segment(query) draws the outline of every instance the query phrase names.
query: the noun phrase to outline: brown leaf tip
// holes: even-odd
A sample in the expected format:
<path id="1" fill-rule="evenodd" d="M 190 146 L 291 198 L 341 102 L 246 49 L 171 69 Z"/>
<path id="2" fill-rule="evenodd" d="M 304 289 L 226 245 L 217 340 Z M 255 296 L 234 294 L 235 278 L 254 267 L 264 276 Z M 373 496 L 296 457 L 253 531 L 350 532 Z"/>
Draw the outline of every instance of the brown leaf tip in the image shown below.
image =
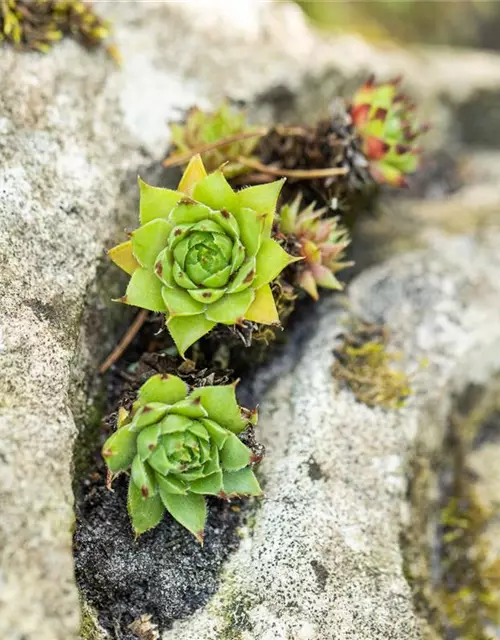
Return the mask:
<path id="1" fill-rule="evenodd" d="M 147 487 L 148 486 L 142 485 L 141 489 L 141 493 L 143 497 L 143 498 L 147 499 L 149 495 L 149 491 Z"/>
<path id="2" fill-rule="evenodd" d="M 184 198 L 180 200 L 178 204 L 180 205 L 184 205 L 188 206 L 191 205 L 195 205 L 196 203 L 194 200 L 188 197 L 184 197 Z"/>
<path id="3" fill-rule="evenodd" d="M 103 451 L 103 456 L 106 457 L 111 457 L 113 455 L 113 451 L 111 449 L 107 449 Z"/>
<path id="4" fill-rule="evenodd" d="M 221 209 L 221 213 L 224 218 L 228 219 L 230 217 L 230 213 L 225 209 Z"/>

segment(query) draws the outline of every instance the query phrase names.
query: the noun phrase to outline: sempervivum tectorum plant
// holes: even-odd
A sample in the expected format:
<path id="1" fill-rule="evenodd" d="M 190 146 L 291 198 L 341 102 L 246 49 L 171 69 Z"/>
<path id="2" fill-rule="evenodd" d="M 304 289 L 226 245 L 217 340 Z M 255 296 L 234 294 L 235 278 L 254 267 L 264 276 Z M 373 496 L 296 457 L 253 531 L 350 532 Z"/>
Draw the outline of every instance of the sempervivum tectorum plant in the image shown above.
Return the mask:
<path id="1" fill-rule="evenodd" d="M 353 96 L 350 112 L 353 123 L 362 140 L 362 149 L 369 163 L 370 171 L 374 179 L 380 183 L 385 183 L 395 186 L 405 186 L 407 177 L 419 168 L 421 149 L 413 144 L 416 138 L 422 133 L 428 130 L 428 124 L 417 124 L 414 114 L 414 106 L 405 95 L 399 92 L 400 77 L 387 83 L 377 84 L 372 76 Z"/>
<path id="2" fill-rule="evenodd" d="M 167 511 L 202 543 L 206 516 L 205 494 L 225 498 L 244 496 L 259 496 L 263 493 L 249 464 L 256 461 L 252 452 L 237 436 L 251 423 L 256 423 L 256 413 L 241 409 L 236 401 L 234 385 L 207 386 L 198 388 L 189 393 L 187 384 L 175 375 L 157 374 L 149 379 L 140 389 L 130 414 L 121 409 L 118 427 L 103 446 L 103 457 L 112 474 L 130 470 L 130 479 L 128 493 L 128 509 L 133 528 L 138 535 L 156 526 Z"/>
<path id="3" fill-rule="evenodd" d="M 140 227 L 132 233 L 130 240 L 110 250 L 111 259 L 132 276 L 122 302 L 166 314 L 168 329 L 181 355 L 194 343 L 219 323 L 230 325 L 240 324 L 245 320 L 265 324 L 278 324 L 279 320 L 270 284 L 288 264 L 299 259 L 286 253 L 271 235 L 277 199 L 282 186 L 282 181 L 247 188 L 234 192 L 220 170 L 207 175 L 200 157 L 196 155 L 190 162 L 176 191 L 150 186 L 140 180 Z"/>
<path id="4" fill-rule="evenodd" d="M 286 246 L 303 258 L 302 262 L 298 263 L 296 273 L 296 284 L 304 290 L 315 300 L 319 299 L 318 286 L 330 289 L 342 290 L 343 286 L 334 275 L 345 267 L 351 266 L 353 262 L 342 262 L 344 252 L 350 241 L 348 230 L 340 225 L 337 218 L 324 218 L 325 209 L 318 209 L 312 204 L 301 211 L 301 198 L 299 194 L 292 203 L 281 207 L 279 219 L 279 231 L 284 237 Z"/>
<path id="5" fill-rule="evenodd" d="M 207 171 L 213 171 L 221 167 L 227 178 L 249 172 L 249 168 L 239 162 L 238 157 L 251 157 L 259 139 L 259 135 L 253 135 L 254 132 L 248 122 L 245 112 L 234 109 L 225 101 L 219 108 L 212 112 L 206 112 L 197 107 L 190 109 L 183 124 L 171 123 L 170 128 L 174 149 L 165 163 L 173 163 L 178 159 L 207 147 L 207 151 L 200 151 Z M 223 140 L 228 140 L 227 144 L 216 146 Z"/>

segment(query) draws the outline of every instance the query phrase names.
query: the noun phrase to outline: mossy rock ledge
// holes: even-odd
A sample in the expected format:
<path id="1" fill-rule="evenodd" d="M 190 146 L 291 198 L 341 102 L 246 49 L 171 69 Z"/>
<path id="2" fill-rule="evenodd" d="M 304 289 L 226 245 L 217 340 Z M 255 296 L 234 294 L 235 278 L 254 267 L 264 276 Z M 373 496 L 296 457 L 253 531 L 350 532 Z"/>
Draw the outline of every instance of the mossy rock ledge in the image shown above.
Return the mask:
<path id="1" fill-rule="evenodd" d="M 58 43 L 47 56 L 1 48 L 0 70 L 0 637 L 12 640 L 72 640 L 84 633 L 93 640 L 116 636 L 124 601 L 132 604 L 128 615 L 142 619 L 144 633 L 159 621 L 162 640 L 345 640 L 414 640 L 423 634 L 403 568 L 400 541 L 408 465 L 423 425 L 432 422 L 439 434 L 453 389 L 500 366 L 497 319 L 493 313 L 499 292 L 498 236 L 441 238 L 422 252 L 404 253 L 360 276 L 350 288 L 354 311 L 368 321 L 385 322 L 393 332 L 393 343 L 407 355 L 412 366 L 426 356 L 430 365 L 415 378 L 416 393 L 403 410 L 388 411 L 359 404 L 348 390 L 335 387 L 331 374 L 332 350 L 343 313 L 334 298 L 323 301 L 290 339 L 286 352 L 242 388 L 262 407 L 258 436 L 268 449 L 259 473 L 267 496 L 254 510 L 237 511 L 224 503 L 212 506 L 205 550 L 166 519 L 157 537 L 133 542 L 123 513 L 95 532 L 93 556 L 77 533 L 76 562 L 80 591 L 76 583 L 72 539 L 76 527 L 72 482 L 84 456 L 73 456 L 75 440 L 87 448 L 95 432 L 102 395 L 94 372 L 130 320 L 133 310 L 109 302 L 123 284 L 104 260 L 104 250 L 118 241 L 123 228 L 134 228 L 137 212 L 136 175 L 161 164 L 168 142 L 168 120 L 195 103 L 212 105 L 225 96 L 248 102 L 257 120 L 311 118 L 335 93 L 346 93 L 372 71 L 389 75 L 403 71 L 427 113 L 440 113 L 433 146 L 460 142 L 460 132 L 451 126 L 457 105 L 478 91 L 497 91 L 499 66 L 493 54 L 479 75 L 477 59 L 443 55 L 442 66 L 429 65 L 431 52 L 420 55 L 398 50 L 378 50 L 359 39 L 315 35 L 297 7 L 283 3 L 273 5 L 252 0 L 222 3 L 97 3 L 99 12 L 112 20 L 124 63 L 119 70 L 103 51 L 89 53 L 70 40 Z M 122 560 L 142 554 L 141 574 L 123 573 L 107 554 L 112 529 L 121 522 Z M 151 540 L 171 543 L 147 554 Z M 152 170 L 158 184 L 166 184 L 168 175 Z M 117 598 L 105 603 L 97 596 L 105 590 Z M 93 562 L 94 583 L 87 579 L 89 567 Z M 461 79 L 447 86 L 443 76 Z"/>

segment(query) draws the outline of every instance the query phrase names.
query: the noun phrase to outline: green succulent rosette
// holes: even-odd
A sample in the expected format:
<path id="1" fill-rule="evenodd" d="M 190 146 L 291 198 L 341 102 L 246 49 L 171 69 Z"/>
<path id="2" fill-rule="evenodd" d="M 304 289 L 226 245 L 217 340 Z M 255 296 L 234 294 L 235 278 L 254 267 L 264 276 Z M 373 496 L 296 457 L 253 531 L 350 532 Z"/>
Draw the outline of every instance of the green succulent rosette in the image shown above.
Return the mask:
<path id="1" fill-rule="evenodd" d="M 190 394 L 187 384 L 175 375 L 159 374 L 150 378 L 141 388 L 130 413 L 120 411 L 117 429 L 104 444 L 102 453 L 108 468 L 113 474 L 130 470 L 128 497 L 128 509 L 134 531 L 138 535 L 156 526 L 162 519 L 166 511 L 202 543 L 207 510 L 204 496 L 211 495 L 225 498 L 262 495 L 262 490 L 249 464 L 253 461 L 252 451 L 236 436 L 256 420 L 256 413 L 250 413 L 238 407 L 234 385 L 207 386 L 194 389 Z"/>
<path id="2" fill-rule="evenodd" d="M 242 156 L 250 159 L 259 141 L 259 134 L 249 138 L 244 135 L 252 133 L 252 128 L 248 121 L 245 113 L 231 107 L 227 102 L 223 102 L 214 112 L 206 112 L 197 107 L 192 108 L 188 113 L 184 124 L 170 124 L 170 131 L 174 149 L 169 157 L 171 161 L 182 157 L 195 149 L 226 139 L 235 141 L 220 147 L 215 147 L 201 153 L 207 171 L 213 171 L 220 167 L 226 177 L 231 178 L 252 171 L 238 160 Z"/>
<path id="3" fill-rule="evenodd" d="M 220 170 L 207 175 L 200 157 L 196 155 L 186 169 L 177 191 L 149 186 L 140 180 L 140 227 L 132 233 L 130 240 L 110 250 L 109 254 L 112 260 L 132 276 L 122 302 L 166 314 L 168 328 L 181 355 L 196 341 L 211 330 L 217 323 L 232 325 L 248 320 L 263 324 L 279 324 L 279 319 L 270 284 L 286 266 L 298 259 L 285 252 L 271 236 L 277 201 L 283 181 L 250 187 L 235 193 Z"/>

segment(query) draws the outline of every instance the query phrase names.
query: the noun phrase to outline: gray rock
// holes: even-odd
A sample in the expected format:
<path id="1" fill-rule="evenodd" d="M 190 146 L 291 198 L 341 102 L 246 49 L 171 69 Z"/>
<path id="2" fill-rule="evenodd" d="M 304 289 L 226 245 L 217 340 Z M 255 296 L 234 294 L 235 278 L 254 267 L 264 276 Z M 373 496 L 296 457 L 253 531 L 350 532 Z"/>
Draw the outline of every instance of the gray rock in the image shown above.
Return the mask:
<path id="1" fill-rule="evenodd" d="M 479 90 L 497 90 L 499 69 L 496 57 L 443 58 L 430 77 L 428 59 L 410 53 L 377 51 L 357 38 L 324 39 L 312 33 L 292 5 L 271 6 L 249 0 L 233 3 L 213 1 L 196 7 L 190 3 L 108 3 L 98 8 L 116 23 L 117 40 L 124 57 L 124 68 L 118 71 L 103 53 L 88 54 L 72 42 L 59 43 L 47 57 L 3 50 L 0 62 L 0 289 L 2 302 L 0 314 L 0 549 L 0 636 L 14 640 L 67 640 L 77 635 L 78 605 L 71 556 L 72 501 L 71 480 L 72 447 L 85 410 L 88 376 L 111 345 L 130 311 L 107 304 L 112 288 L 98 267 L 104 248 L 118 239 L 121 228 L 134 225 L 136 204 L 131 195 L 137 167 L 159 161 L 167 141 L 167 121 L 195 101 L 205 105 L 224 96 L 257 102 L 254 113 L 265 120 L 276 113 L 276 87 L 284 87 L 288 113 L 314 115 L 323 97 L 353 85 L 373 67 L 382 74 L 405 70 L 429 112 L 437 113 L 443 123 L 433 143 L 450 139 L 451 104 L 458 103 Z M 379 448 L 376 414 L 358 406 L 354 416 L 347 415 L 353 399 L 340 393 L 336 401 L 339 413 L 331 414 L 326 353 L 311 378 L 319 400 L 314 411 L 300 392 L 306 380 L 303 366 L 275 390 L 267 405 L 286 399 L 278 414 L 288 421 L 304 420 L 293 444 L 286 432 L 277 432 L 273 450 L 279 452 L 286 441 L 291 458 L 270 458 L 263 472 L 268 475 L 269 499 L 260 516 L 254 540 L 263 539 L 280 524 L 290 537 L 278 552 L 279 539 L 259 558 L 248 555 L 255 542 L 243 544 L 241 552 L 254 562 L 241 586 L 275 573 L 269 593 L 277 600 L 273 609 L 259 602 L 241 616 L 263 633 L 278 633 L 322 634 L 328 621 L 360 629 L 370 624 L 387 631 L 392 623 L 383 613 L 394 615 L 407 638 L 416 629 L 397 553 L 396 498 L 403 490 L 397 467 L 413 419 L 383 416 L 388 440 Z M 327 422 L 341 431 L 334 474 L 310 479 L 302 462 L 314 453 L 313 469 L 324 467 L 333 456 L 316 442 L 308 426 L 310 410 L 324 436 L 331 435 Z M 373 507 L 377 492 L 363 484 L 371 478 L 386 499 L 385 519 Z M 377 603 L 374 584 L 386 596 L 393 594 L 391 609 L 367 610 Z M 324 496 L 323 509 L 314 514 L 304 500 L 308 493 Z M 351 595 L 367 606 L 359 611 L 360 623 L 351 621 L 356 610 L 342 575 L 350 575 Z M 326 316 L 315 345 L 330 339 L 333 317 Z M 357 450 L 363 430 L 372 434 L 365 458 Z M 334 590 L 339 594 L 335 606 L 319 621 Z M 340 547 L 347 553 L 333 558 L 324 551 Z M 352 494 L 360 511 L 356 516 L 346 499 Z M 290 388 L 299 395 L 288 408 L 286 400 Z M 462 82 L 446 85 L 450 69 Z M 277 474 L 292 474 L 281 490 Z M 315 528 L 322 534 L 310 541 L 304 536 Z M 369 469 L 363 480 L 355 476 L 359 467 Z M 273 562 L 282 560 L 283 572 L 277 572 Z M 297 501 L 296 515 L 286 500 Z M 238 554 L 227 571 L 236 571 Z M 300 573 L 292 565 L 299 553 Z M 294 552 L 292 533 L 300 537 Z M 332 487 L 339 499 L 329 500 Z"/>
<path id="2" fill-rule="evenodd" d="M 219 591 L 202 611 L 164 633 L 163 640 L 213 640 L 223 638 L 248 640 L 421 639 L 422 625 L 414 613 L 411 592 L 403 574 L 403 559 L 399 536 L 405 522 L 408 465 L 417 443 L 431 427 L 433 439 L 443 438 L 452 395 L 470 382 L 481 383 L 500 368 L 500 331 L 498 313 L 500 263 L 496 249 L 500 236 L 491 234 L 488 240 L 479 241 L 464 237 L 435 239 L 435 247 L 395 258 L 357 278 L 350 287 L 352 310 L 369 321 L 386 323 L 393 331 L 393 345 L 410 356 L 405 365 L 412 370 L 424 356 L 429 364 L 415 376 L 415 394 L 404 409 L 395 412 L 369 408 L 357 402 L 350 391 L 336 388 L 331 377 L 332 349 L 341 317 L 333 302 L 322 304 L 320 325 L 302 347 L 301 356 L 286 375 L 282 361 L 279 381 L 263 398 L 259 431 L 268 453 L 261 467 L 266 497 L 238 552 L 228 561 Z"/>

